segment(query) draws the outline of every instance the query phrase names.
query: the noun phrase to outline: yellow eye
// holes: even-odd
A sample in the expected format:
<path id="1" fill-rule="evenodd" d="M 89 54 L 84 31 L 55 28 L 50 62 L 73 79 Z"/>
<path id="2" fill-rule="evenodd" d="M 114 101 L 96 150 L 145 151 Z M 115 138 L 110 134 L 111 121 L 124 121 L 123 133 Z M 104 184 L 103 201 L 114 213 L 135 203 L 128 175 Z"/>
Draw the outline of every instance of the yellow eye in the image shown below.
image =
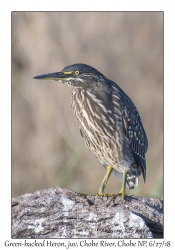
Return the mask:
<path id="1" fill-rule="evenodd" d="M 78 71 L 79 70 L 75 71 L 72 73 L 76 76 L 77 76 L 81 73 Z"/>

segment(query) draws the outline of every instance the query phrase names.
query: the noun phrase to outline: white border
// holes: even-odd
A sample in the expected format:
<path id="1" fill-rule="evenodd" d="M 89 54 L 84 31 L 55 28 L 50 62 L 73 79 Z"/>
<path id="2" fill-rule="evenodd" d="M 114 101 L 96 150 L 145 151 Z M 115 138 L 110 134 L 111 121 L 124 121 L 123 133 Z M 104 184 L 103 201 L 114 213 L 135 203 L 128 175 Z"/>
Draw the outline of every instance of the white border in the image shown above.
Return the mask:
<path id="1" fill-rule="evenodd" d="M 0 220 L 1 224 L 0 231 L 0 248 L 5 250 L 4 241 L 11 239 L 11 187 L 11 11 L 60 11 L 62 10 L 67 11 L 71 10 L 72 11 L 122 11 L 164 11 L 164 34 L 165 48 L 164 52 L 165 58 L 164 68 L 165 80 L 164 84 L 165 88 L 164 96 L 165 100 L 164 130 L 165 130 L 164 136 L 165 150 L 164 159 L 165 177 L 164 181 L 165 187 L 165 240 L 171 240 L 171 248 L 175 247 L 174 226 L 175 219 L 174 212 L 174 193 L 175 163 L 174 159 L 175 151 L 175 102 L 175 81 L 174 77 L 175 65 L 175 27 L 174 8 L 175 4 L 173 0 L 165 1 L 156 0 L 138 1 L 124 0 L 126 1 L 90 1 L 70 1 L 51 1 L 20 1 L 10 0 L 6 1 L 0 0 L 0 7 L 0 74 L 1 78 L 0 83 L 0 172 L 0 190 L 1 194 L 0 211 Z M 10 240 L 15 242 L 17 240 Z M 34 246 L 32 249 L 36 249 Z"/>

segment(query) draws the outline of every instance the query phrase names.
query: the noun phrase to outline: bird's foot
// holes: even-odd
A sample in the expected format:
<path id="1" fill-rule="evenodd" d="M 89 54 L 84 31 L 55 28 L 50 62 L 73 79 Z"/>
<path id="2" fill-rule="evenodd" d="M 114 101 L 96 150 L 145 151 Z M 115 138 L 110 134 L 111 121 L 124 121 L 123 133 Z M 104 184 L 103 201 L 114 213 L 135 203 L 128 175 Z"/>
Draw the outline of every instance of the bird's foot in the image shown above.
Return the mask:
<path id="1" fill-rule="evenodd" d="M 107 194 L 98 192 L 96 195 L 96 197 L 102 196 L 103 197 L 110 197 L 114 195 L 112 194 Z"/>
<path id="2" fill-rule="evenodd" d="M 112 197 L 108 203 L 107 206 L 109 206 L 114 198 L 116 198 L 116 197 L 121 195 L 122 196 L 122 200 L 126 199 L 125 198 L 125 190 L 121 189 L 118 194 L 113 194 L 111 195 Z"/>
<path id="3" fill-rule="evenodd" d="M 122 200 L 124 200 L 125 195 L 122 191 L 121 189 L 120 192 L 117 194 L 111 194 L 99 193 L 99 191 L 96 195 L 96 197 L 102 196 L 103 197 L 111 197 L 110 201 L 107 203 L 107 206 L 109 206 L 114 198 L 115 198 L 120 195 L 122 196 Z"/>

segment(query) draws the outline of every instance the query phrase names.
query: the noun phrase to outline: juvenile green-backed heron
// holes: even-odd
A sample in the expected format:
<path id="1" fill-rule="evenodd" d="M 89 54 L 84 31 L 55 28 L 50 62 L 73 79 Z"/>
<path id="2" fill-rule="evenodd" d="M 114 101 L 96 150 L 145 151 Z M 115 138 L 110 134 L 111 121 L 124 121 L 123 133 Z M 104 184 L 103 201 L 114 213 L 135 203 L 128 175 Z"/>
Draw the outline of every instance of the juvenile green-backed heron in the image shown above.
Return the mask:
<path id="1" fill-rule="evenodd" d="M 81 134 L 85 141 L 87 147 L 107 170 L 106 174 L 96 195 L 103 196 L 113 196 L 121 195 L 123 200 L 125 196 L 125 187 L 132 189 L 138 186 L 138 177 L 142 174 L 145 183 L 146 177 L 146 161 L 145 156 L 148 146 L 148 142 L 146 134 L 142 124 L 140 116 L 137 109 L 132 101 L 120 87 L 114 82 L 108 79 L 102 74 L 94 68 L 85 64 L 74 64 L 64 68 L 61 72 L 50 73 L 33 77 L 36 79 L 51 79 L 67 85 L 72 89 L 72 107 L 77 118 Z M 122 182 L 122 187 L 118 194 L 104 194 L 104 190 L 111 173 L 114 174 L 117 179 Z"/>

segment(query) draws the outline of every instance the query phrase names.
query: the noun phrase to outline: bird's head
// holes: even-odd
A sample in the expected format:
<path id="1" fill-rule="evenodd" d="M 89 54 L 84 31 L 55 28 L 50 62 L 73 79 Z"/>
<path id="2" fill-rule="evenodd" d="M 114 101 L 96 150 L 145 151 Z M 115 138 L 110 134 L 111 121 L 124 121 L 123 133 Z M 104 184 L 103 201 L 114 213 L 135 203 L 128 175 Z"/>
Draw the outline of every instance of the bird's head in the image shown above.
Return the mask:
<path id="1" fill-rule="evenodd" d="M 72 88 L 77 88 L 75 87 L 86 89 L 86 88 L 91 89 L 96 89 L 101 86 L 105 83 L 106 77 L 94 68 L 85 64 L 72 64 L 74 65 L 67 66 L 60 72 L 51 73 L 39 75 L 34 77 L 34 79 L 38 79 L 47 80 L 49 79 L 61 82 L 62 83 L 67 85 Z"/>

